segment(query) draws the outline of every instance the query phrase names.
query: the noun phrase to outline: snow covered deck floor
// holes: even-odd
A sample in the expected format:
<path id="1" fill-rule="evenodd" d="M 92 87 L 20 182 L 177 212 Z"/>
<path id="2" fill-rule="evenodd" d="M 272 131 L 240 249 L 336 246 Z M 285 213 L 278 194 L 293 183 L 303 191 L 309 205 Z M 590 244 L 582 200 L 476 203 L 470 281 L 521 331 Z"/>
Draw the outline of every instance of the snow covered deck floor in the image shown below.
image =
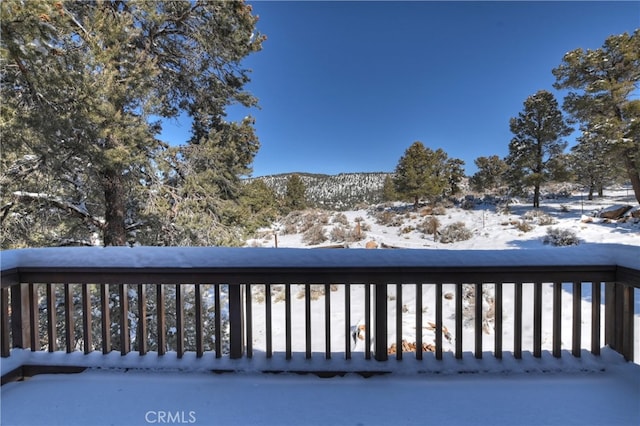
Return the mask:
<path id="1" fill-rule="evenodd" d="M 503 360 L 482 360 L 483 369 L 470 373 L 468 360 L 463 375 L 455 367 L 455 359 L 445 359 L 441 371 L 421 374 L 394 373 L 365 378 L 355 373 L 323 379 L 313 375 L 249 373 L 218 374 L 201 372 L 160 372 L 151 370 L 91 369 L 79 374 L 39 375 L 25 381 L 6 384 L 2 388 L 1 424 L 14 426 L 23 425 L 127 425 L 172 424 L 217 425 L 555 425 L 640 425 L 640 365 L 627 362 L 614 351 L 604 348 L 600 357 L 585 352 L 581 358 L 563 357 L 561 361 L 546 353 L 540 360 L 526 354 L 521 361 L 506 355 Z"/>

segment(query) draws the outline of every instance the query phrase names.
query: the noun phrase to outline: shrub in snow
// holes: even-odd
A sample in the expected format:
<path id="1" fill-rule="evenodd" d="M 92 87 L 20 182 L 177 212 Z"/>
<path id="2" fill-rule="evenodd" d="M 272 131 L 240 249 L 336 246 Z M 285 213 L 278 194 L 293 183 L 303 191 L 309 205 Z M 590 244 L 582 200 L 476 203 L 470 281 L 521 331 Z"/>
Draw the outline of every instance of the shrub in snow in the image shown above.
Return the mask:
<path id="1" fill-rule="evenodd" d="M 338 213 L 332 217 L 332 223 L 337 224 L 348 225 L 348 220 L 347 216 L 343 213 Z"/>
<path id="2" fill-rule="evenodd" d="M 384 210 L 386 211 L 376 213 L 374 217 L 375 217 L 377 224 L 392 227 L 400 227 L 403 223 L 403 218 L 394 212 L 389 210 Z"/>
<path id="3" fill-rule="evenodd" d="M 366 236 L 365 229 L 361 226 L 360 232 L 357 231 L 357 227 L 350 228 L 340 225 L 333 227 L 330 233 L 329 238 L 332 242 L 353 242 L 363 240 Z"/>
<path id="4" fill-rule="evenodd" d="M 452 224 L 448 225 L 442 229 L 440 236 L 440 242 L 445 243 L 451 243 L 455 242 L 468 240 L 472 237 L 472 233 L 466 226 L 463 222 L 457 222 Z"/>
<path id="5" fill-rule="evenodd" d="M 435 216 L 431 216 L 426 218 L 423 222 L 418 225 L 418 230 L 426 234 L 430 235 L 434 235 L 437 231 L 440 226 L 440 222 Z"/>
<path id="6" fill-rule="evenodd" d="M 322 296 L 326 295 L 326 288 L 324 284 L 318 285 L 309 285 L 309 294 L 311 300 L 318 300 Z M 306 293 L 306 287 L 303 285 L 301 285 L 298 292 L 296 296 L 299 300 L 300 299 L 304 298 Z M 334 284 L 330 284 L 330 291 L 334 292 L 338 291 L 338 286 Z"/>
<path id="7" fill-rule="evenodd" d="M 315 224 L 304 232 L 302 236 L 302 241 L 309 245 L 315 245 L 320 244 L 326 241 L 327 237 L 323 228 L 322 224 Z"/>
<path id="8" fill-rule="evenodd" d="M 411 232 L 416 229 L 413 226 L 409 225 L 399 229 L 398 233 L 399 237 L 401 235 L 412 233 Z"/>
<path id="9" fill-rule="evenodd" d="M 517 225 L 516 223 L 515 227 L 522 232 L 528 232 L 532 230 L 533 229 L 533 225 L 532 225 L 528 222 L 524 220 L 517 222 Z"/>
<path id="10" fill-rule="evenodd" d="M 554 246 L 565 246 L 578 245 L 580 241 L 575 232 L 571 230 L 567 229 L 551 228 L 547 228 L 547 235 L 543 239 L 543 244 L 550 244 Z"/>
<path id="11" fill-rule="evenodd" d="M 538 225 L 543 226 L 550 225 L 558 222 L 551 216 L 539 210 L 533 210 L 526 212 L 523 216 L 525 220 L 537 222 Z"/>
<path id="12" fill-rule="evenodd" d="M 551 224 L 555 224 L 558 222 L 552 216 L 545 214 L 544 214 L 538 217 L 538 224 L 542 226 L 553 225 Z"/>
<path id="13" fill-rule="evenodd" d="M 511 210 L 509 201 L 504 203 L 499 203 L 496 207 L 496 213 L 506 215 L 511 214 Z"/>
<path id="14" fill-rule="evenodd" d="M 348 233 L 348 229 L 342 226 L 335 226 L 331 231 L 329 237 L 332 242 L 339 242 L 346 241 Z"/>

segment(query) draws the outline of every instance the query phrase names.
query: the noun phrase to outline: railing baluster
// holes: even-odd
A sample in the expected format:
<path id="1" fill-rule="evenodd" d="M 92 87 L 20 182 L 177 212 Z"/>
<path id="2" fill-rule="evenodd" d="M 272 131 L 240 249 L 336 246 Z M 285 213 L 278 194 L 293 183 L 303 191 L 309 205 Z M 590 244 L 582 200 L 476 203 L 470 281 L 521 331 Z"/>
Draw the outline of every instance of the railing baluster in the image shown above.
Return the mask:
<path id="1" fill-rule="evenodd" d="M 47 317 L 48 325 L 47 323 L 48 335 L 48 348 L 49 352 L 53 352 L 57 350 L 57 337 L 56 320 L 55 293 L 55 289 L 53 284 L 49 283 L 47 286 Z"/>
<path id="2" fill-rule="evenodd" d="M 146 284 L 138 284 L 138 319 L 136 337 L 137 349 L 140 355 L 145 355 L 148 351 L 148 343 L 147 336 L 148 332 L 147 321 L 147 312 Z"/>
<path id="3" fill-rule="evenodd" d="M 372 332 L 371 323 L 371 284 L 364 284 L 365 300 L 365 359 L 371 359 L 371 336 Z"/>
<path id="4" fill-rule="evenodd" d="M 1 357 L 5 358 L 10 356 L 10 335 L 9 312 L 9 287 L 0 289 L 0 301 L 1 323 L 1 329 L 2 333 L 1 340 Z"/>
<path id="5" fill-rule="evenodd" d="M 463 355 L 463 311 L 463 283 L 456 283 L 455 306 L 455 322 L 456 332 L 455 337 L 456 341 L 455 346 L 455 355 L 456 359 L 462 359 Z"/>
<path id="6" fill-rule="evenodd" d="M 252 303 L 252 297 L 251 284 L 247 283 L 245 285 L 246 321 L 246 354 L 247 358 L 252 358 L 253 352 L 253 334 Z"/>
<path id="7" fill-rule="evenodd" d="M 11 300 L 11 326 L 12 330 L 11 334 L 13 342 L 13 347 L 26 348 L 30 341 L 31 340 L 29 334 L 30 328 L 28 324 L 29 318 L 29 310 L 28 287 L 26 284 L 17 284 L 12 287 L 10 298 Z"/>
<path id="8" fill-rule="evenodd" d="M 436 285 L 435 299 L 436 297 L 435 306 L 435 315 L 436 327 L 435 331 L 436 359 L 441 360 L 443 351 L 442 349 L 443 341 L 442 339 L 443 335 L 443 305 L 442 301 L 443 297 L 442 287 L 442 283 L 438 282 Z"/>
<path id="9" fill-rule="evenodd" d="M 237 282 L 228 282 L 228 309 L 229 315 L 228 319 L 229 329 L 229 355 L 231 359 L 238 359 L 242 357 L 244 353 L 244 315 L 241 284 Z"/>
<path id="10" fill-rule="evenodd" d="M 423 307 L 422 294 L 422 284 L 417 282 L 416 287 L 416 305 L 415 310 L 416 314 L 416 321 L 415 325 L 416 329 L 416 359 L 421 360 L 423 359 L 423 343 L 422 339 L 423 333 L 423 324 L 422 311 Z"/>
<path id="11" fill-rule="evenodd" d="M 31 339 L 29 334 L 30 328 L 28 323 L 30 315 L 29 313 L 28 284 L 19 284 L 13 287 L 11 294 L 11 304 L 12 318 L 11 323 L 12 329 L 13 346 L 20 348 L 27 348 Z"/>
<path id="12" fill-rule="evenodd" d="M 522 359 L 522 320 L 523 314 L 522 309 L 523 305 L 522 294 L 523 286 L 522 282 L 516 282 L 514 285 L 514 354 L 514 358 L 518 359 Z"/>
<path id="13" fill-rule="evenodd" d="M 216 358 L 221 358 L 222 354 L 222 320 L 221 297 L 220 293 L 221 289 L 221 284 L 214 284 L 214 330 L 215 340 L 214 345 Z"/>
<path id="14" fill-rule="evenodd" d="M 572 332 L 572 354 L 576 357 L 581 357 L 581 282 L 573 282 L 573 309 Z"/>
<path id="15" fill-rule="evenodd" d="M 503 345 L 503 282 L 496 282 L 494 285 L 494 321 L 495 343 L 494 354 L 497 359 L 502 359 Z"/>
<path id="16" fill-rule="evenodd" d="M 562 326 L 561 328 L 562 320 L 562 283 L 558 282 L 554 282 L 553 287 L 553 308 L 552 329 L 553 335 L 552 352 L 554 357 L 559 358 L 561 357 L 561 352 L 562 338 L 561 334 Z"/>
<path id="17" fill-rule="evenodd" d="M 271 285 L 269 284 L 265 284 L 265 315 L 266 337 L 266 358 L 272 358 L 273 351 L 272 340 L 272 308 Z"/>
<path id="18" fill-rule="evenodd" d="M 197 282 L 194 286 L 194 295 L 195 299 L 194 301 L 195 327 L 195 331 L 196 357 L 201 358 L 204 352 L 203 329 L 203 324 L 202 305 L 203 305 L 201 284 Z"/>
<path id="19" fill-rule="evenodd" d="M 345 359 L 351 359 L 351 346 L 352 342 L 351 329 L 351 313 L 350 288 L 350 284 L 346 283 L 343 286 L 344 290 L 345 304 L 344 303 L 345 313 Z M 356 333 L 354 338 L 357 339 L 357 335 L 358 331 L 356 326 L 355 334 Z"/>
<path id="20" fill-rule="evenodd" d="M 620 353 L 623 353 L 624 346 L 623 342 L 625 329 L 624 324 L 624 286 L 620 283 L 615 283 L 615 309 L 614 338 L 615 343 L 613 347 Z"/>
<path id="21" fill-rule="evenodd" d="M 403 332 L 402 327 L 402 284 L 396 284 L 396 360 L 402 360 L 403 355 L 402 340 L 402 336 Z"/>
<path id="22" fill-rule="evenodd" d="M 474 286 L 475 293 L 474 296 L 475 303 L 474 308 L 474 333 L 475 359 L 482 359 L 483 323 L 483 283 L 475 283 Z"/>
<path id="23" fill-rule="evenodd" d="M 166 330 L 165 307 L 165 292 L 163 284 L 156 284 L 156 309 L 157 331 L 157 347 L 158 355 L 163 356 L 166 352 Z"/>
<path id="24" fill-rule="evenodd" d="M 286 283 L 284 286 L 285 296 L 285 354 L 287 360 L 290 360 L 292 357 L 292 332 L 291 328 L 292 324 L 291 313 L 291 294 L 290 283 Z"/>
<path id="25" fill-rule="evenodd" d="M 120 284 L 119 287 L 120 309 L 120 337 L 121 355 L 126 355 L 130 350 L 130 343 L 129 320 L 128 316 L 129 312 L 128 289 L 128 284 Z"/>
<path id="26" fill-rule="evenodd" d="M 90 288 L 88 283 L 81 283 L 82 301 L 82 305 L 83 337 L 84 342 L 83 347 L 84 354 L 89 354 L 93 349 L 92 322 L 92 308 L 91 299 Z"/>
<path id="27" fill-rule="evenodd" d="M 175 288 L 176 296 L 176 301 L 175 299 L 176 307 L 176 350 L 178 359 L 182 358 L 184 351 L 184 299 L 183 286 L 180 284 L 176 284 Z"/>
<path id="28" fill-rule="evenodd" d="M 311 338 L 311 285 L 307 283 L 304 285 L 305 311 L 305 355 L 306 359 L 310 359 L 312 355 Z"/>
<path id="29" fill-rule="evenodd" d="M 601 337 L 601 283 L 594 281 L 592 284 L 592 307 L 591 330 L 591 352 L 595 355 L 600 355 Z"/>
<path id="30" fill-rule="evenodd" d="M 388 337 L 387 333 L 388 329 L 387 306 L 387 283 L 383 284 L 374 284 L 374 323 L 375 349 L 374 356 L 377 361 L 387 361 L 388 357 Z"/>
<path id="31" fill-rule="evenodd" d="M 101 326 L 102 348 L 103 354 L 108 354 L 112 350 L 111 341 L 111 328 L 110 317 L 109 294 L 109 284 L 99 284 L 100 293 L 101 315 Z M 49 285 L 47 285 L 47 292 L 49 289 Z"/>
<path id="32" fill-rule="evenodd" d="M 38 294 L 38 290 L 34 283 L 28 283 L 29 307 L 29 313 L 30 335 L 30 343 L 31 351 L 35 351 L 40 350 L 39 325 Z"/>
<path id="33" fill-rule="evenodd" d="M 620 350 L 616 346 L 616 332 L 617 328 L 616 311 L 616 283 L 612 282 L 606 282 L 605 285 L 605 345 L 609 345 L 613 350 Z"/>
<path id="34" fill-rule="evenodd" d="M 539 358 L 542 356 L 542 295 L 542 282 L 536 282 L 533 284 L 534 288 L 533 325 L 533 353 L 534 357 Z"/>
<path id="35" fill-rule="evenodd" d="M 331 359 L 331 284 L 324 284 L 325 294 L 325 359 Z"/>
<path id="36" fill-rule="evenodd" d="M 622 289 L 623 293 L 623 311 L 622 316 L 623 325 L 622 354 L 627 361 L 633 361 L 634 355 L 634 289 L 632 286 L 624 285 Z"/>
<path id="37" fill-rule="evenodd" d="M 74 310 L 72 290 L 71 284 L 65 283 L 63 289 L 64 287 L 64 300 L 65 306 L 64 310 L 65 320 L 65 334 L 66 352 L 69 353 L 73 352 L 74 348 L 75 333 L 74 320 Z"/>

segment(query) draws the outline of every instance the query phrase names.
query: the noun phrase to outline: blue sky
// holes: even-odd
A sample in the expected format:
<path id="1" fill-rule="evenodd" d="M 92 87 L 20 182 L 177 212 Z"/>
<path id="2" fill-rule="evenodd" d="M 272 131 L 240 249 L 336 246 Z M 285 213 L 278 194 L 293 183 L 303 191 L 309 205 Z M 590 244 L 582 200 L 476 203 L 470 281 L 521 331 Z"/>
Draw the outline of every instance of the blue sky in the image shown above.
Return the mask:
<path id="1" fill-rule="evenodd" d="M 593 49 L 601 47 L 607 36 L 632 31 L 640 26 L 640 2 L 331 2 L 295 1 L 289 2 L 249 2 L 260 19 L 257 29 L 268 37 L 261 51 L 247 58 L 243 64 L 253 72 L 247 89 L 259 98 L 260 109 L 229 108 L 229 120 L 254 115 L 261 148 L 253 164 L 254 176 L 300 171 L 331 174 L 368 171 L 393 171 L 404 151 L 416 140 L 433 149 L 442 148 L 452 157 L 464 159 L 468 175 L 475 172 L 474 159 L 480 156 L 507 155 L 510 138 L 509 119 L 521 111 L 526 98 L 542 88 L 554 93 L 561 105 L 564 94 L 554 90 L 551 70 L 559 65 L 565 53 L 576 48 Z M 175 144 L 188 140 L 189 123 L 166 123 L 163 138 Z"/>

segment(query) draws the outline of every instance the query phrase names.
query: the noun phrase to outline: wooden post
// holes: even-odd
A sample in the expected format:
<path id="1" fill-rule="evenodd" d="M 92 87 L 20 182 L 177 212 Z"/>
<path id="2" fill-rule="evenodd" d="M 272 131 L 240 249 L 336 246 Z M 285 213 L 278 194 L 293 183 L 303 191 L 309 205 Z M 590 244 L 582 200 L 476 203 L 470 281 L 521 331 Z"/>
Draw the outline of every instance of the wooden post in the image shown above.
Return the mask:
<path id="1" fill-rule="evenodd" d="M 374 284 L 374 326 L 375 340 L 374 345 L 375 349 L 374 356 L 377 361 L 388 361 L 387 327 L 387 284 Z"/>
<path id="2" fill-rule="evenodd" d="M 0 318 L 2 335 L 1 338 L 1 356 L 5 358 L 10 356 L 10 343 L 9 339 L 10 335 L 9 328 L 9 288 L 7 287 L 0 290 L 0 297 L 1 301 L 0 305 L 0 312 L 1 316 Z"/>
<path id="3" fill-rule="evenodd" d="M 18 348 L 28 348 L 31 339 L 30 334 L 29 315 L 30 311 L 29 306 L 29 297 L 28 284 L 18 284 L 11 287 L 11 323 L 13 343 L 13 347 Z"/>
<path id="4" fill-rule="evenodd" d="M 623 338 L 621 344 L 621 352 L 627 361 L 633 361 L 634 351 L 634 287 L 630 286 L 622 286 L 623 298 L 622 320 L 623 330 Z"/>
<path id="5" fill-rule="evenodd" d="M 244 310 L 242 296 L 242 289 L 240 283 L 230 283 L 228 289 L 229 311 L 229 326 L 230 348 L 230 359 L 237 359 L 242 358 L 244 351 Z"/>

